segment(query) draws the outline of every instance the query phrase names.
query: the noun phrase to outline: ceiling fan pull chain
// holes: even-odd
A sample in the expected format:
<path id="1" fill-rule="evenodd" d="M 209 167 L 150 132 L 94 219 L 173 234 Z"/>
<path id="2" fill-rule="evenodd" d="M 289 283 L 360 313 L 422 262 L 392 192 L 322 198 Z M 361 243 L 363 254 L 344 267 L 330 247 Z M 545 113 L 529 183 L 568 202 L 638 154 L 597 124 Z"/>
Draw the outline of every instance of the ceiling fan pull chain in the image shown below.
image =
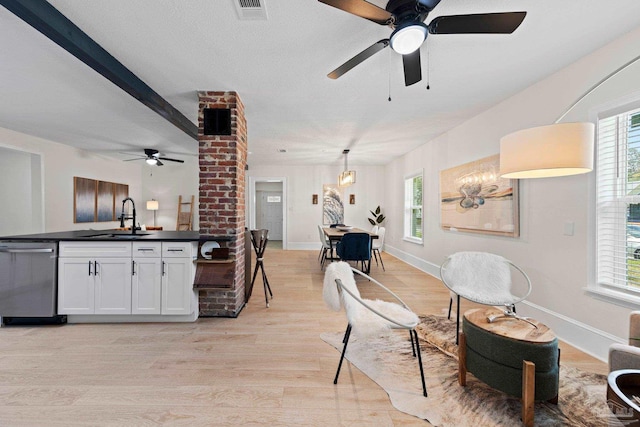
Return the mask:
<path id="1" fill-rule="evenodd" d="M 389 92 L 388 101 L 391 102 L 391 64 L 392 60 L 391 49 L 389 49 L 389 59 L 388 64 L 389 62 L 388 73 L 388 84 Z"/>
<path id="2" fill-rule="evenodd" d="M 427 61 L 427 82 L 426 89 L 429 90 L 430 90 L 430 83 L 429 85 L 430 77 L 430 54 L 429 45 L 428 43 L 426 47 Z"/>

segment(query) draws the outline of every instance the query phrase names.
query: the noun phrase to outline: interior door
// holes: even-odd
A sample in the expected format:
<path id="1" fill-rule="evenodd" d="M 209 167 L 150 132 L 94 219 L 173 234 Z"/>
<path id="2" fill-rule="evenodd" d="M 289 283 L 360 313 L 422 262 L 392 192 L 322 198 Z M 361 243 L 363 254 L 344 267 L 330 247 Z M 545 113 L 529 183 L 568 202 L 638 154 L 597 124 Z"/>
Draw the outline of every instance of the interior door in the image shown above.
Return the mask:
<path id="1" fill-rule="evenodd" d="M 262 191 L 260 194 L 259 206 L 257 212 L 258 213 L 257 224 L 257 229 L 265 229 L 269 230 L 268 236 L 269 240 L 283 240 L 283 231 L 282 192 L 268 191 Z"/>

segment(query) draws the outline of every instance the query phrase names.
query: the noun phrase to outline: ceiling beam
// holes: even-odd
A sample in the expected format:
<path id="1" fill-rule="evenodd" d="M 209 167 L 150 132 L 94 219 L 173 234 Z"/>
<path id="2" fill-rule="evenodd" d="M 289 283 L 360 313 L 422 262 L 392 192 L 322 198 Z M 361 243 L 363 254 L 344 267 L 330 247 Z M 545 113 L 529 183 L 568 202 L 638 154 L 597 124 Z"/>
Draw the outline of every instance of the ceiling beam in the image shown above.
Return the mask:
<path id="1" fill-rule="evenodd" d="M 72 22 L 45 0 L 0 0 L 0 4 L 34 28 L 139 101 L 193 138 L 197 140 L 198 127 L 179 111 L 98 44 Z"/>

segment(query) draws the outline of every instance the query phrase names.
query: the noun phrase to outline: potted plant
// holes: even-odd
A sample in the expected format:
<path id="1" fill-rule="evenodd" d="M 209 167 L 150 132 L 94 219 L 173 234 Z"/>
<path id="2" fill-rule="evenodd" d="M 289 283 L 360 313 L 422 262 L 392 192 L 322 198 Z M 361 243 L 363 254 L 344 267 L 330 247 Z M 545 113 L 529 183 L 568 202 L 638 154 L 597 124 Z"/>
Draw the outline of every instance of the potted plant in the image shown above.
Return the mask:
<path id="1" fill-rule="evenodd" d="M 373 217 L 374 218 L 368 218 L 369 223 L 374 226 L 382 224 L 386 218 L 381 212 L 381 209 L 379 205 L 375 210 L 376 211 L 370 211 L 370 212 Z"/>

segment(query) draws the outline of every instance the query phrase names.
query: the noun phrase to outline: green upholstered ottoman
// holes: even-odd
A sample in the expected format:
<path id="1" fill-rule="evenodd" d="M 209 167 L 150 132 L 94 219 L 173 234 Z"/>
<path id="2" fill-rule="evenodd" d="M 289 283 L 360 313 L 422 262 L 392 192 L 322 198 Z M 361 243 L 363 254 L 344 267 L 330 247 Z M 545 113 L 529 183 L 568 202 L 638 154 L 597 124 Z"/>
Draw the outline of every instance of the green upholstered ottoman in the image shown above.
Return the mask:
<path id="1" fill-rule="evenodd" d="M 487 317 L 502 312 L 494 308 L 482 308 L 466 311 L 463 318 L 463 331 L 460 336 L 459 345 L 459 383 L 466 386 L 466 372 L 470 372 L 477 378 L 492 387 L 523 400 L 523 421 L 525 425 L 533 425 L 533 401 L 549 401 L 557 404 L 559 375 L 559 354 L 557 338 L 549 328 L 537 321 L 529 319 L 536 327 L 526 322 L 511 318 L 499 319 L 490 324 Z"/>

